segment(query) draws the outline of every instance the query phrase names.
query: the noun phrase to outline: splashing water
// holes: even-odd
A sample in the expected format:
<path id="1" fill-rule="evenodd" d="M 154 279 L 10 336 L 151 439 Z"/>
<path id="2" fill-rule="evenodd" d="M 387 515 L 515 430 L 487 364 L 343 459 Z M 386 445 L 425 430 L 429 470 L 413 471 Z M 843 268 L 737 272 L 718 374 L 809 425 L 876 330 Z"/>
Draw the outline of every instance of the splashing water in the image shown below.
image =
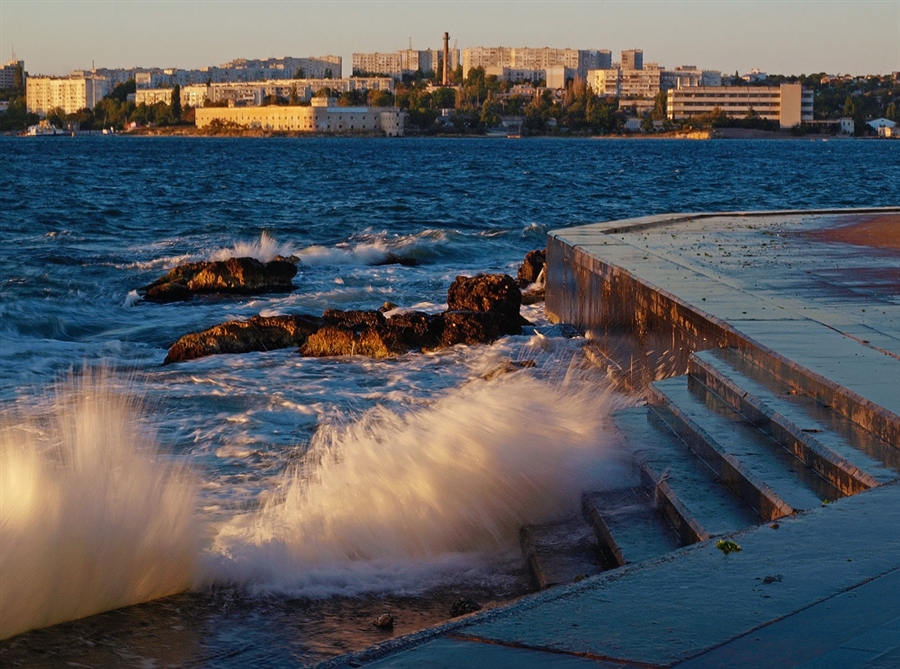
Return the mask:
<path id="1" fill-rule="evenodd" d="M 136 430 L 138 407 L 133 399 L 107 391 L 106 374 L 86 372 L 79 381 L 71 381 L 57 392 L 45 420 L 34 418 L 36 404 L 28 414 L 0 426 L 0 638 L 179 592 L 190 586 L 199 549 L 193 482 L 182 467 L 160 461 L 153 438 Z"/>
<path id="2" fill-rule="evenodd" d="M 614 433 L 605 420 L 622 398 L 573 377 L 555 384 L 522 372 L 487 382 L 479 380 L 451 392 L 428 407 L 405 414 L 377 408 L 349 427 L 320 427 L 304 460 L 286 476 L 282 486 L 256 511 L 232 520 L 220 529 L 206 568 L 205 579 L 257 584 L 261 588 L 312 597 L 384 591 L 422 592 L 450 575 L 477 571 L 487 555 L 514 552 L 520 525 L 544 521 L 574 512 L 586 485 L 613 487 L 623 478 L 623 464 L 617 460 Z"/>
<path id="3" fill-rule="evenodd" d="M 288 257 L 294 254 L 292 246 L 288 243 L 279 244 L 267 230 L 261 233 L 260 239 L 249 243 L 245 242 L 238 242 L 230 249 L 222 249 L 215 251 L 209 259 L 216 261 L 222 261 L 234 257 L 251 257 L 263 262 L 269 262 L 278 256 Z"/>

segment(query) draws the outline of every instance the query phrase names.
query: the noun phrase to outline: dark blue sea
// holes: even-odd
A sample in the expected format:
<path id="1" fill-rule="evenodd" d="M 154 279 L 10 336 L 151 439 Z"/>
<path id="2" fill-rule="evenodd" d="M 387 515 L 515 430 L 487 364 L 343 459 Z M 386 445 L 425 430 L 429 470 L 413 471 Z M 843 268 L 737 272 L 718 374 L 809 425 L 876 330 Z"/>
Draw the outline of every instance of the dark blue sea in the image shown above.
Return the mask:
<path id="1" fill-rule="evenodd" d="M 554 520 L 573 511 L 584 486 L 613 486 L 629 477 L 607 417 L 635 399 L 617 394 L 582 354 L 583 340 L 548 322 L 539 303 L 522 309 L 533 325 L 490 346 L 464 346 L 390 359 L 301 357 L 294 349 L 220 356 L 162 366 L 168 347 L 181 335 L 249 316 L 393 307 L 438 312 L 456 275 L 515 271 L 527 251 L 544 247 L 547 230 L 661 213 L 897 206 L 900 141 L 716 141 L 533 139 L 294 139 L 98 137 L 0 138 L 0 636 L 2 666 L 193 667 L 304 666 L 446 620 L 450 604 L 463 595 L 489 605 L 528 594 L 531 587 L 516 541 L 521 524 Z M 249 297 L 220 297 L 163 305 L 142 302 L 137 291 L 179 263 L 246 255 L 269 260 L 279 254 L 301 258 L 293 292 Z M 382 611 L 395 616 L 393 632 L 373 628 L 371 618 Z M 496 375 L 510 361 L 535 361 L 530 369 Z M 413 259 L 416 265 L 380 264 L 390 257 Z"/>

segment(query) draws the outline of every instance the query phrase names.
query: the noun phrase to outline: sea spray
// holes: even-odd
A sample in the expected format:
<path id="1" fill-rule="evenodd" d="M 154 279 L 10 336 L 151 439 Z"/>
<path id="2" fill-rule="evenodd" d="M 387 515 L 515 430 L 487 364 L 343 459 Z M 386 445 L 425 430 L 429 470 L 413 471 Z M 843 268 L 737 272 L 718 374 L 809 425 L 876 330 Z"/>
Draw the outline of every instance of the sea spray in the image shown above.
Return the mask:
<path id="1" fill-rule="evenodd" d="M 153 437 L 138 425 L 139 407 L 133 398 L 110 391 L 106 373 L 85 372 L 79 380 L 70 380 L 48 401 L 35 400 L 0 426 L 0 638 L 179 592 L 190 586 L 199 549 L 194 485 L 185 468 L 161 460 Z"/>
<path id="2" fill-rule="evenodd" d="M 601 377 L 579 373 L 552 382 L 522 370 L 491 381 L 477 380 L 449 392 L 429 406 L 400 411 L 377 407 L 348 426 L 321 426 L 306 455 L 257 511 L 240 516 L 220 528 L 207 565 L 206 579 L 242 583 L 303 596 L 353 595 L 382 591 L 411 593 L 442 584 L 444 578 L 468 578 L 493 557 L 515 553 L 520 525 L 545 521 L 576 512 L 581 493 L 588 487 L 613 487 L 624 478 L 608 416 L 623 400 L 611 392 Z"/>
<path id="3" fill-rule="evenodd" d="M 263 262 L 270 262 L 278 256 L 289 257 L 294 253 L 293 247 L 288 243 L 279 244 L 273 235 L 267 231 L 263 231 L 259 239 L 249 243 L 245 242 L 239 242 L 229 249 L 220 249 L 211 254 L 210 260 L 220 261 L 235 257 L 251 257 Z"/>

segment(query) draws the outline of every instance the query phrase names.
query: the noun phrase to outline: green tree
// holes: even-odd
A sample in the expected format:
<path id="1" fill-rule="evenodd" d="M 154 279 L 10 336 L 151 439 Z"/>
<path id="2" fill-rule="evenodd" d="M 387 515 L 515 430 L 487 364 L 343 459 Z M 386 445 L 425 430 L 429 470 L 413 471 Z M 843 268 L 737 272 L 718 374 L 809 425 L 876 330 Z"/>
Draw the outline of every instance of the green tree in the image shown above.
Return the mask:
<path id="1" fill-rule="evenodd" d="M 663 121 L 667 118 L 667 93 L 664 91 L 659 91 L 654 98 L 654 107 L 651 114 L 652 120 Z"/>
<path id="2" fill-rule="evenodd" d="M 177 83 L 173 88 L 169 109 L 170 117 L 173 122 L 177 122 L 181 120 L 181 116 L 182 112 L 180 96 L 180 87 Z"/>
<path id="3" fill-rule="evenodd" d="M 844 116 L 849 117 L 855 117 L 856 113 L 856 106 L 854 101 L 852 97 L 848 96 L 845 101 L 843 110 Z"/>
<path id="4" fill-rule="evenodd" d="M 885 118 L 894 121 L 900 120 L 898 116 L 897 106 L 896 102 L 891 102 L 886 109 L 885 114 Z"/>

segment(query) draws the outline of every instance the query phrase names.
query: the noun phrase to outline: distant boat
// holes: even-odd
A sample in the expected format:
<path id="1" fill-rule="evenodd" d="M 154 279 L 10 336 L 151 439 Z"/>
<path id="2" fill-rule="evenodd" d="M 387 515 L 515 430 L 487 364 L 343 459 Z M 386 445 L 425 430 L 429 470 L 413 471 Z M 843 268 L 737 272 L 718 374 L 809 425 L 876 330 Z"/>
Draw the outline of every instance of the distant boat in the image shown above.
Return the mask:
<path id="1" fill-rule="evenodd" d="M 63 136 L 67 134 L 65 131 L 52 125 L 46 121 L 42 121 L 36 125 L 28 126 L 25 135 L 30 137 L 45 136 Z"/>

